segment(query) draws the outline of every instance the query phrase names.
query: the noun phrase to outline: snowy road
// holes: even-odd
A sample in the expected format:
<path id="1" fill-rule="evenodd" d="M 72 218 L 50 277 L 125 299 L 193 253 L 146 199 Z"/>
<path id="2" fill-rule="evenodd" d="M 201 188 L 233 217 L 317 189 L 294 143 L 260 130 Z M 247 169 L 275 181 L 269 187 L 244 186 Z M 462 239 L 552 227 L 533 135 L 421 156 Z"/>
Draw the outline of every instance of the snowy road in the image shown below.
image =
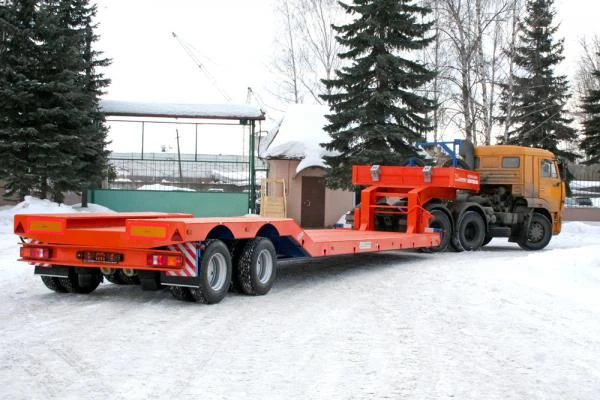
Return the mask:
<path id="1" fill-rule="evenodd" d="M 213 306 L 178 302 L 167 291 L 151 292 L 104 283 L 92 295 L 58 295 L 47 290 L 27 265 L 15 262 L 17 252 L 16 239 L 0 215 L 0 379 L 0 399 L 404 399 L 600 399 L 600 226 L 574 222 L 566 224 L 564 233 L 554 238 L 547 250 L 532 254 L 502 240 L 494 240 L 484 250 L 472 253 L 429 254 L 398 252 L 282 263 L 274 289 L 265 297 L 230 295 L 221 303 Z"/>

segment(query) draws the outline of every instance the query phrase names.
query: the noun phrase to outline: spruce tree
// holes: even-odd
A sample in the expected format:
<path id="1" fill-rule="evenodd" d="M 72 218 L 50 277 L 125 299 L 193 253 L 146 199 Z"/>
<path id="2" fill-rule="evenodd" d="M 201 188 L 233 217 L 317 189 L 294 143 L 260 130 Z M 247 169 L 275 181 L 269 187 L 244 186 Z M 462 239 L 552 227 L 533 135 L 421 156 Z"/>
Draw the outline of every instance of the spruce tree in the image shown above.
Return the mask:
<path id="1" fill-rule="evenodd" d="M 558 148 L 560 141 L 573 141 L 576 137 L 576 130 L 569 126 L 573 119 L 565 116 L 564 107 L 569 97 L 567 76 L 555 75 L 554 69 L 563 59 L 563 41 L 553 39 L 558 29 L 553 23 L 555 12 L 553 8 L 553 0 L 528 0 L 526 7 L 526 17 L 520 25 L 519 44 L 515 49 L 514 62 L 517 68 L 513 78 L 514 83 L 512 92 L 513 104 L 507 141 L 499 137 L 501 143 L 543 148 L 570 160 L 575 159 L 575 154 Z M 502 111 L 506 113 L 507 105 L 505 101 L 502 105 Z M 504 89 L 503 98 L 508 98 L 507 88 Z M 500 120 L 506 122 L 506 114 Z"/>
<path id="2" fill-rule="evenodd" d="M 93 50 L 93 45 L 97 38 L 93 32 L 94 26 L 92 21 L 96 11 L 95 6 L 90 6 L 88 0 L 47 0 L 42 2 L 30 1 L 32 15 L 29 30 L 15 29 L 14 37 L 23 37 L 23 46 L 30 49 L 22 63 L 26 64 L 27 74 L 3 80 L 2 88 L 9 94 L 23 87 L 23 97 L 28 103 L 21 102 L 17 116 L 24 113 L 28 118 L 14 118 L 6 123 L 7 134 L 12 131 L 13 137 L 0 137 L 0 146 L 14 149 L 19 146 L 19 165 L 15 162 L 6 163 L 2 170 L 9 178 L 7 182 L 8 194 L 16 193 L 21 196 L 30 193 L 43 197 L 51 196 L 54 201 L 62 201 L 65 191 L 84 191 L 90 186 L 99 186 L 107 166 L 106 133 L 103 116 L 99 110 L 99 97 L 108 82 L 96 69 L 109 63 Z M 11 112 L 11 99 L 4 103 L 0 101 L 0 115 Z M 7 47 L 15 47 L 16 54 L 22 51 L 14 40 L 8 40 Z M 21 0 L 9 3 L 15 11 L 19 10 L 18 4 L 27 2 Z M 19 59 L 8 59 L 14 65 L 19 66 Z M 27 171 L 29 179 L 23 179 L 21 170 Z M 23 18 L 16 13 L 15 19 Z M 34 84 L 23 85 L 33 80 Z M 19 123 L 27 125 L 20 128 Z"/>
<path id="3" fill-rule="evenodd" d="M 590 89 L 583 101 L 582 108 L 585 115 L 585 119 L 583 123 L 584 127 L 584 137 L 581 143 L 581 147 L 585 152 L 586 156 L 588 157 L 587 164 L 600 163 L 600 90 L 594 89 Z M 600 82 L 600 70 L 595 70 L 592 75 Z"/>
<path id="4" fill-rule="evenodd" d="M 39 40 L 36 7 L 37 0 L 15 0 L 6 2 L 0 8 L 0 177 L 5 183 L 4 194 L 8 196 L 15 195 L 20 198 L 31 193 L 33 189 L 39 187 L 39 181 L 35 166 L 39 163 L 38 157 L 44 153 L 38 114 L 41 99 L 38 95 L 40 87 L 39 80 L 39 71 L 41 63 L 38 53 Z"/>
<path id="5" fill-rule="evenodd" d="M 333 114 L 327 116 L 329 123 L 324 129 L 331 135 L 331 141 L 321 145 L 337 154 L 323 157 L 328 167 L 327 185 L 332 188 L 351 188 L 351 165 L 359 164 L 399 165 L 416 152 L 415 142 L 423 140 L 425 133 L 431 129 L 427 114 L 435 108 L 435 104 L 417 90 L 433 78 L 435 74 L 418 61 L 416 56 L 411 53 L 427 46 L 434 39 L 426 36 L 433 24 L 420 21 L 429 14 L 430 9 L 406 0 L 355 0 L 352 5 L 340 3 L 345 11 L 355 17 L 351 23 L 335 28 L 338 41 L 348 50 L 339 56 L 350 64 L 336 71 L 336 78 L 323 81 L 330 94 L 320 96 L 329 103 Z"/>
<path id="6" fill-rule="evenodd" d="M 97 38 L 93 33 L 92 21 L 96 11 L 95 6 L 90 6 L 87 0 L 55 0 L 46 2 L 46 6 L 40 12 L 45 30 L 44 55 L 49 61 L 45 72 L 47 93 L 44 109 L 48 122 L 45 132 L 47 139 L 57 144 L 58 150 L 47 155 L 49 192 L 54 200 L 61 201 L 65 191 L 81 191 L 100 184 L 107 163 L 106 140 L 106 129 L 102 115 L 99 111 L 99 97 L 102 90 L 109 82 L 96 72 L 97 67 L 107 65 L 109 61 L 98 58 L 98 54 L 92 50 L 92 45 Z"/>

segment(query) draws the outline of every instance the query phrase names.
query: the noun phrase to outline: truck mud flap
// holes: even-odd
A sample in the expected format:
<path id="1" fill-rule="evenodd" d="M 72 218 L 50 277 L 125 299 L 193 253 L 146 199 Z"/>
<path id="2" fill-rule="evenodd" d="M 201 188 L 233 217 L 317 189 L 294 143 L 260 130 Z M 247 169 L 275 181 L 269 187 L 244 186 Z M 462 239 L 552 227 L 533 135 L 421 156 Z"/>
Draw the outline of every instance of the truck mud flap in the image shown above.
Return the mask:
<path id="1" fill-rule="evenodd" d="M 187 277 L 167 275 L 165 272 L 161 272 L 160 280 L 161 284 L 168 286 L 177 286 L 192 287 L 196 288 L 200 286 L 200 277 Z"/>
<path id="2" fill-rule="evenodd" d="M 46 266 L 36 265 L 35 267 L 34 274 L 37 275 L 56 277 L 63 278 L 68 278 L 69 276 L 70 267 L 66 266 Z"/>

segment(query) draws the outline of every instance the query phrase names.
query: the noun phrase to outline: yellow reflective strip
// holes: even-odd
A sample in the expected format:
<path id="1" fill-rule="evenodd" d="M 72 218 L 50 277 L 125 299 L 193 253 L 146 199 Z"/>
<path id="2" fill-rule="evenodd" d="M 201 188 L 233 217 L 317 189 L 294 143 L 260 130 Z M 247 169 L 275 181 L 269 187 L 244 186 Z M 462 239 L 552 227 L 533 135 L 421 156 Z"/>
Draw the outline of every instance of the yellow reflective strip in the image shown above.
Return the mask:
<path id="1" fill-rule="evenodd" d="M 29 231 L 46 232 L 62 232 L 62 223 L 55 221 L 31 221 L 29 225 Z"/>
<path id="2" fill-rule="evenodd" d="M 146 226 L 131 226 L 131 235 L 134 236 L 150 237 L 161 238 L 166 238 L 166 227 Z"/>

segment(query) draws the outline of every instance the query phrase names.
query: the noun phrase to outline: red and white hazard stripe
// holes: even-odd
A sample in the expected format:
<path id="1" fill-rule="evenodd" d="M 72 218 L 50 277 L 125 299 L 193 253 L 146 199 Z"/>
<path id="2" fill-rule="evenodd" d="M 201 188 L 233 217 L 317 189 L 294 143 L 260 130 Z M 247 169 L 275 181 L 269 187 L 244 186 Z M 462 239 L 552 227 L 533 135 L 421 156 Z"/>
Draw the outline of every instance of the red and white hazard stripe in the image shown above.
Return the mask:
<path id="1" fill-rule="evenodd" d="M 184 258 L 184 268 L 180 271 L 170 271 L 166 272 L 166 276 L 197 277 L 197 261 L 196 242 L 185 242 L 185 243 L 173 245 L 169 245 L 167 249 L 180 252 Z"/>

